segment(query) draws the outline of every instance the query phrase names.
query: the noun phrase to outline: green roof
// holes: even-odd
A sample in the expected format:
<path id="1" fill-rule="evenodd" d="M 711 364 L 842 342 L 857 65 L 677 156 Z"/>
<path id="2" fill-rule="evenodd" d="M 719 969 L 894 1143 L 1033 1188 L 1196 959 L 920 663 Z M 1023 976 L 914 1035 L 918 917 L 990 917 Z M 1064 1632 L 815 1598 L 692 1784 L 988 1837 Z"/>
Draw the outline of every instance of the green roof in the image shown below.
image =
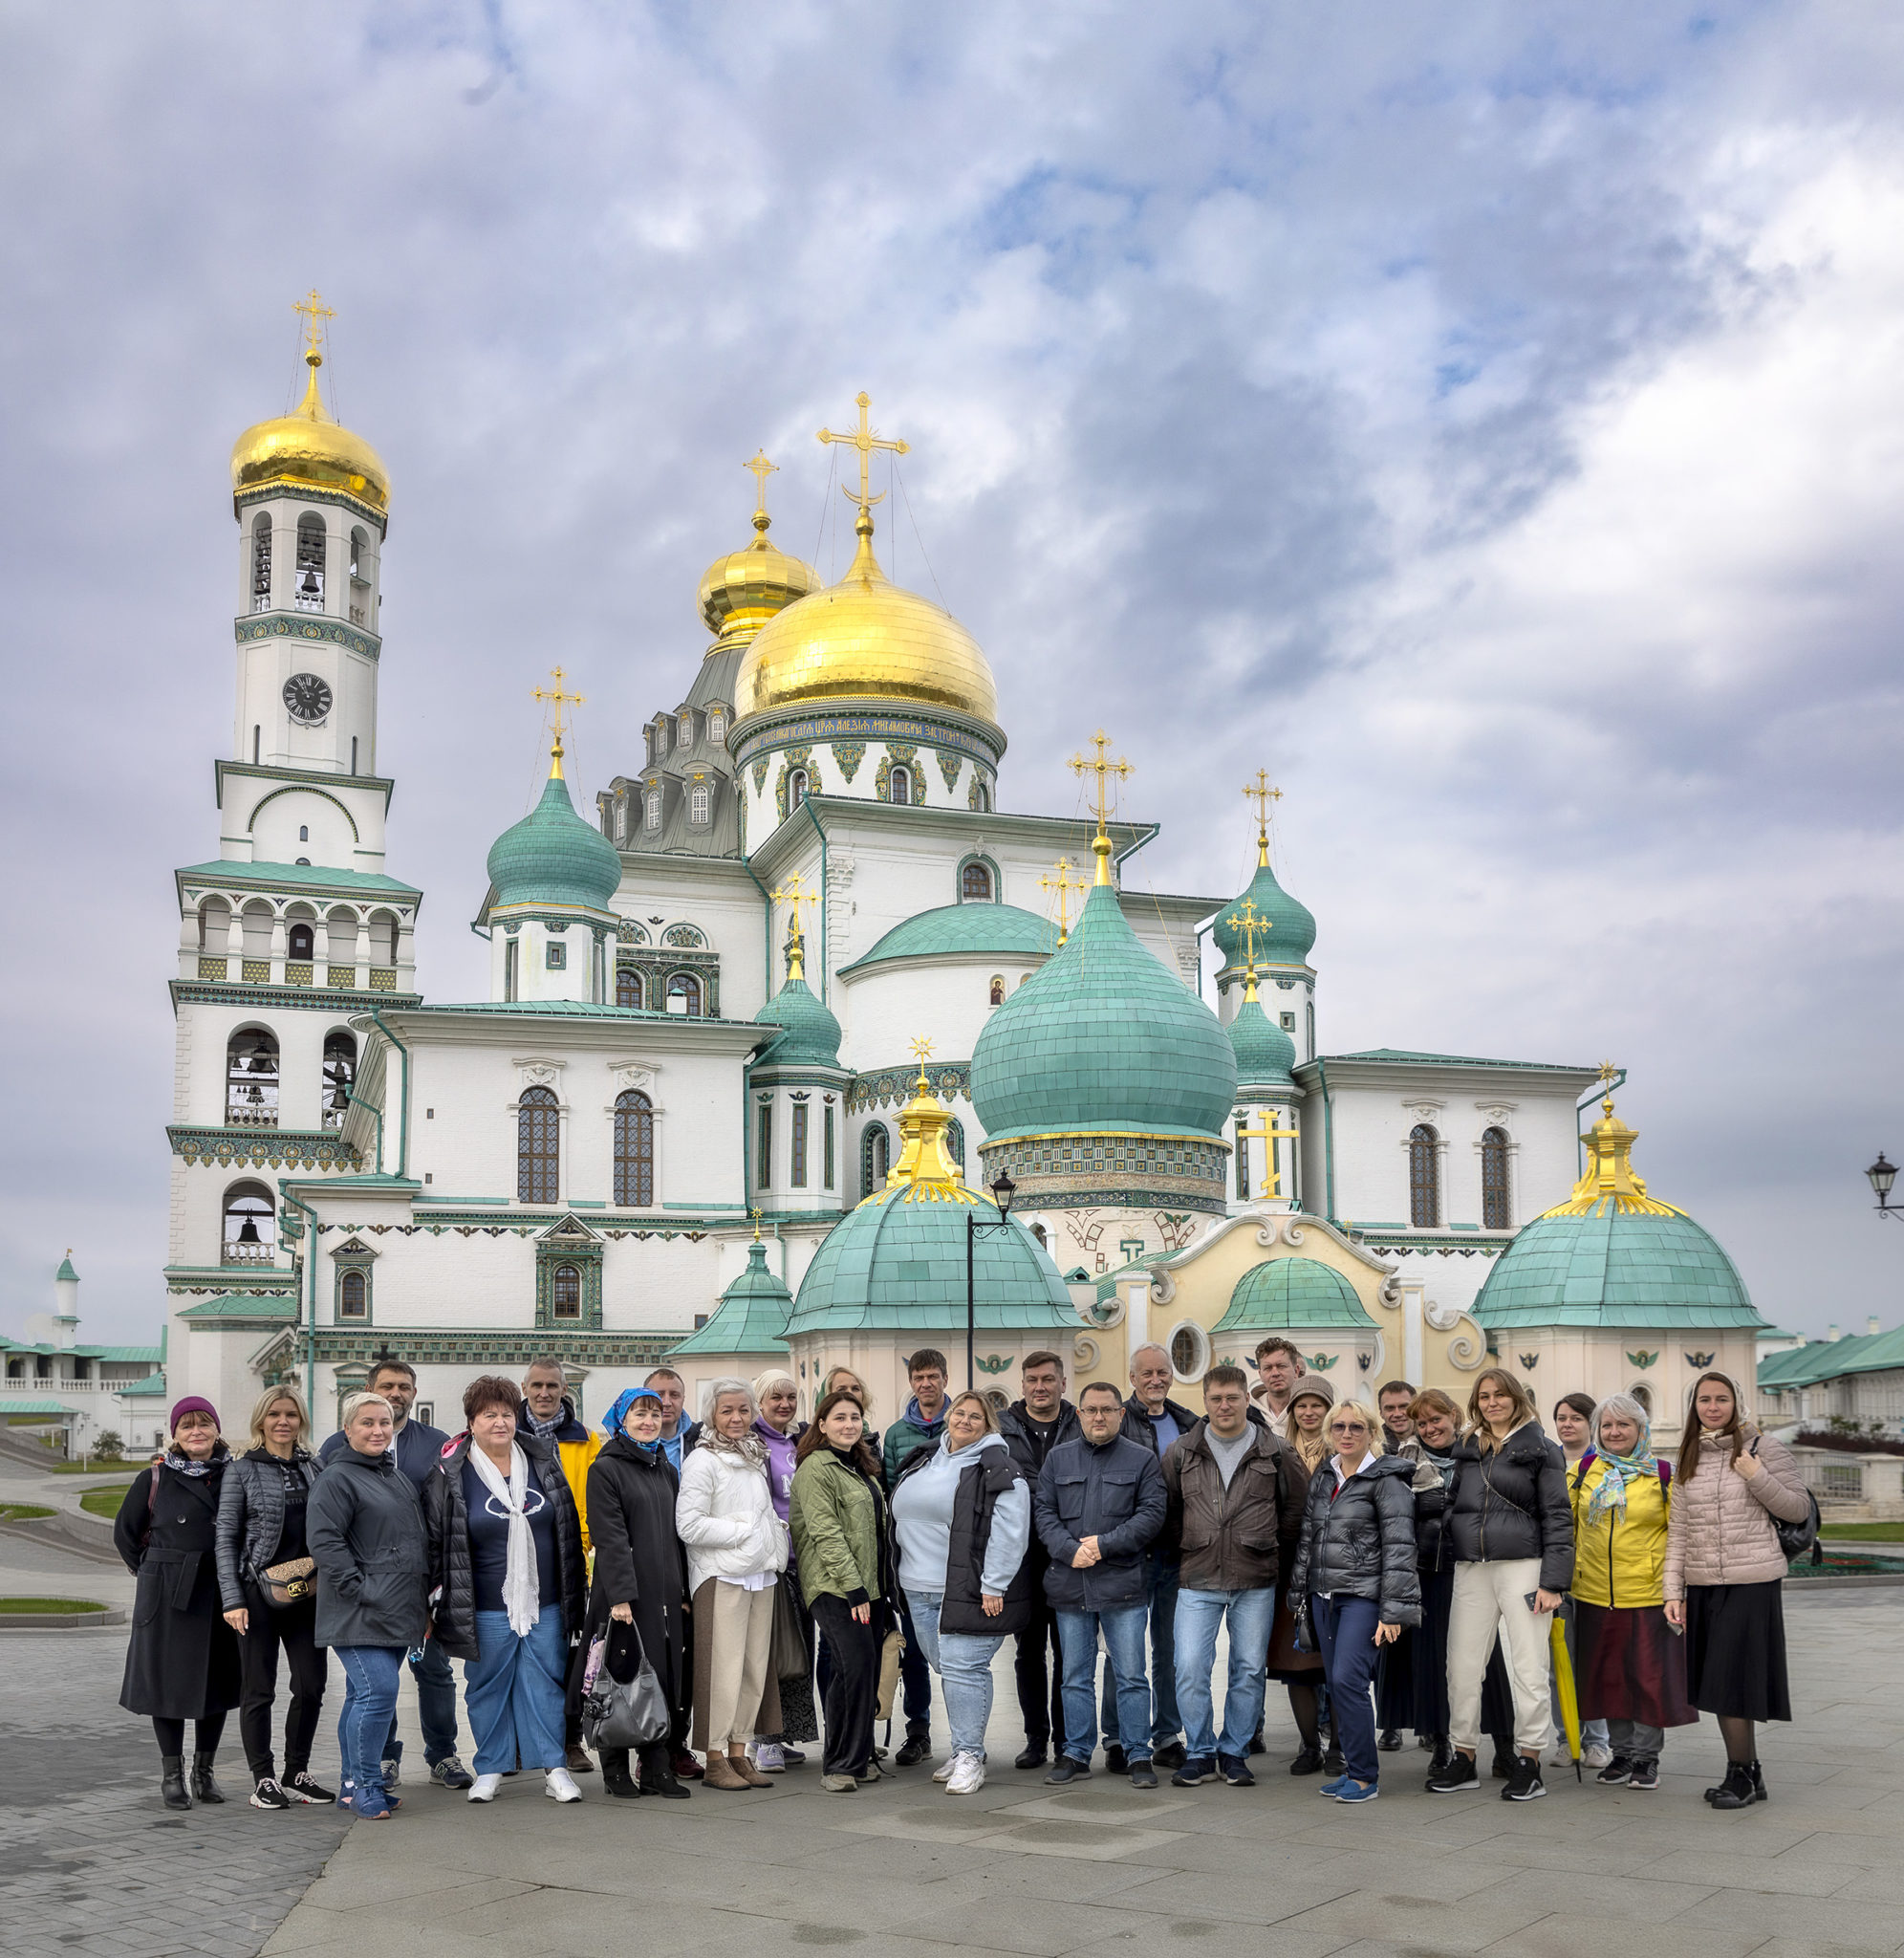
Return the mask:
<path id="1" fill-rule="evenodd" d="M 838 1068 L 841 1030 L 838 1021 L 801 978 L 789 979 L 778 993 L 754 1015 L 756 1023 L 784 1029 L 756 1057 L 753 1066 Z"/>
<path id="2" fill-rule="evenodd" d="M 722 1294 L 720 1303 L 704 1324 L 672 1350 L 670 1354 L 779 1354 L 785 1351 L 784 1334 L 794 1301 L 785 1283 L 767 1267 L 765 1246 L 757 1241 L 748 1246 L 748 1265 Z"/>
<path id="3" fill-rule="evenodd" d="M 785 1337 L 811 1332 L 900 1330 L 954 1336 L 966 1322 L 967 1214 L 983 1225 L 1000 1221 L 991 1202 L 938 1199 L 926 1186 L 911 1186 L 865 1202 L 842 1219 L 822 1242 L 801 1284 Z M 1057 1267 L 1023 1226 L 1013 1221 L 1002 1229 L 980 1229 L 972 1239 L 975 1324 L 984 1332 L 1078 1330 L 1078 1321 Z"/>
<path id="4" fill-rule="evenodd" d="M 1545 1325 L 1692 1330 L 1734 1326 L 1757 1328 L 1762 1322 L 1734 1266 L 1718 1243 L 1691 1218 L 1678 1214 L 1648 1214 L 1622 1210 L 1609 1198 L 1584 1215 L 1547 1215 L 1526 1224 L 1493 1265 L 1471 1311 L 1488 1331 Z"/>
<path id="5" fill-rule="evenodd" d="M 1369 1330 L 1373 1323 L 1351 1281 L 1333 1268 L 1308 1257 L 1270 1258 L 1247 1271 L 1234 1287 L 1227 1311 L 1214 1329 L 1214 1336 L 1236 1331 L 1262 1332 L 1342 1326 Z"/>
<path id="6" fill-rule="evenodd" d="M 64 1258 L 55 1274 L 55 1282 L 77 1282 L 79 1276 L 73 1268 L 70 1251 Z"/>
<path id="7" fill-rule="evenodd" d="M 1246 954 L 1246 938 L 1236 919 L 1244 903 L 1253 903 L 1257 917 L 1267 920 L 1267 932 L 1259 925 L 1254 938 L 1258 963 L 1279 966 L 1307 964 L 1316 934 L 1315 921 L 1309 909 L 1283 890 L 1266 860 L 1259 866 L 1249 887 L 1218 915 L 1211 935 L 1229 966 L 1242 966 Z"/>
<path id="8" fill-rule="evenodd" d="M 1851 1336 L 1833 1340 L 1816 1340 L 1768 1357 L 1758 1366 L 1758 1386 L 1787 1388 L 1805 1386 L 1843 1376 L 1881 1370 L 1904 1369 L 1904 1326 L 1887 1332 Z"/>
<path id="9" fill-rule="evenodd" d="M 160 1371 L 116 1389 L 120 1395 L 130 1397 L 164 1397 L 167 1392 L 166 1375 Z"/>
<path id="10" fill-rule="evenodd" d="M 1368 1063 L 1405 1065 L 1438 1065 L 1462 1067 L 1506 1068 L 1534 1071 L 1574 1073 L 1592 1077 L 1598 1070 L 1566 1064 L 1548 1064 L 1389 1049 L 1375 1049 L 1348 1054 L 1320 1056 L 1325 1061 L 1354 1061 Z"/>
<path id="11" fill-rule="evenodd" d="M 221 860 L 183 868 L 175 873 L 180 881 L 303 884 L 418 898 L 422 893 L 384 874 L 353 871 L 319 865 L 270 862 Z"/>
<path id="12" fill-rule="evenodd" d="M 298 1303 L 291 1294 L 228 1293 L 208 1298 L 181 1312 L 179 1317 L 195 1320 L 209 1320 L 227 1318 L 294 1321 L 298 1318 Z"/>
<path id="13" fill-rule="evenodd" d="M 47 1398 L 15 1398 L 0 1397 L 0 1416 L 14 1415 L 70 1415 L 78 1411 L 54 1399 Z"/>
<path id="14" fill-rule="evenodd" d="M 968 953 L 1019 957 L 1047 956 L 1058 950 L 1058 929 L 1052 922 L 1022 908 L 996 903 L 974 902 L 944 906 L 918 914 L 891 929 L 860 959 L 841 969 L 843 975 L 889 959 Z"/>
<path id="15" fill-rule="evenodd" d="M 970 1070 L 970 1098 L 990 1142 L 1018 1135 L 1114 1129 L 1219 1136 L 1233 1107 L 1238 1067 L 1228 1037 L 1213 1013 L 1137 940 L 1109 884 L 1093 889 L 1068 943 L 989 1016 L 974 1050 Z"/>
<path id="16" fill-rule="evenodd" d="M 487 866 L 491 885 L 490 909 L 521 905 L 571 905 L 604 910 L 621 883 L 620 855 L 602 834 L 576 814 L 562 776 L 552 773 L 536 808 L 502 835 L 489 850 Z"/>
<path id="17" fill-rule="evenodd" d="M 1258 1000 L 1246 999 L 1226 1029 L 1236 1057 L 1239 1085 L 1248 1086 L 1293 1086 L 1290 1073 L 1295 1057 L 1294 1044 L 1287 1033 L 1269 1019 Z"/>

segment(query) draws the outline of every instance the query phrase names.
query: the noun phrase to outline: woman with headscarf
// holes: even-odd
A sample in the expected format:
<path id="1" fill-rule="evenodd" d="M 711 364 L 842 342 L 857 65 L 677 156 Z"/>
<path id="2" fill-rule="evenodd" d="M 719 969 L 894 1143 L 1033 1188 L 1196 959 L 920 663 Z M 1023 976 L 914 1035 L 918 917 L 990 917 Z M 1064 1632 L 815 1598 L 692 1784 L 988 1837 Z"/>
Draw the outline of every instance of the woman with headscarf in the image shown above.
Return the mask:
<path id="1" fill-rule="evenodd" d="M 746 1758 L 746 1746 L 760 1718 L 769 1729 L 780 1724 L 777 1682 L 769 1665 L 776 1583 L 789 1562 L 789 1527 L 776 1515 L 768 1481 L 766 1445 L 752 1432 L 759 1412 L 750 1384 L 736 1377 L 714 1381 L 699 1445 L 683 1463 L 676 1512 L 676 1527 L 687 1550 L 695 1641 L 693 1745 L 705 1752 L 706 1787 L 727 1792 L 772 1785 Z"/>
<path id="2" fill-rule="evenodd" d="M 795 1743 L 819 1740 L 819 1730 L 813 1691 L 814 1638 L 812 1623 L 799 1589 L 797 1564 L 790 1559 L 778 1580 L 774 1658 L 780 1705 L 779 1730 L 756 1734 L 751 1757 L 758 1772 L 771 1775 L 805 1764 L 806 1754 Z M 753 1430 L 767 1451 L 767 1476 L 776 1516 L 790 1527 L 790 1493 L 798 1442 L 807 1425 L 798 1420 L 798 1385 L 792 1374 L 771 1367 L 753 1378 L 752 1386 L 760 1411 Z M 797 1655 L 790 1643 L 798 1640 Z"/>
<path id="3" fill-rule="evenodd" d="M 120 1506 L 114 1526 L 114 1545 L 138 1582 L 119 1705 L 151 1719 L 162 1756 L 162 1797 L 167 1808 L 226 1801 L 213 1776 L 213 1764 L 227 1714 L 242 1697 L 242 1667 L 236 1634 L 222 1616 L 216 1555 L 216 1527 L 223 1479 L 230 1459 L 212 1403 L 188 1395 L 171 1408 L 171 1439 L 162 1458 L 135 1477 Z M 196 1747 L 187 1782 L 184 1757 L 184 1721 L 194 1722 Z"/>
<path id="4" fill-rule="evenodd" d="M 1328 1760 L 1331 1776 L 1342 1773 L 1341 1758 L 1331 1739 L 1326 1751 L 1322 1730 L 1326 1695 L 1325 1671 L 1320 1652 L 1310 1641 L 1308 1650 L 1298 1644 L 1293 1593 L 1287 1583 L 1278 1585 L 1266 1661 L 1266 1680 L 1285 1684 L 1291 1714 L 1299 1731 L 1300 1747 L 1289 1767 L 1289 1773 L 1300 1776 L 1322 1772 Z M 1321 1375 L 1304 1375 L 1287 1408 L 1287 1440 L 1309 1478 L 1324 1462 L 1329 1452 L 1325 1425 L 1333 1399 L 1332 1391 Z M 1292 1567 L 1294 1544 L 1284 1547 L 1284 1569 Z"/>
<path id="5" fill-rule="evenodd" d="M 1705 1793 L 1714 1809 L 1736 1810 L 1767 1798 L 1755 1746 L 1756 1722 L 1791 1719 L 1781 1589 L 1788 1566 L 1775 1524 L 1805 1522 L 1811 1507 L 1801 1471 L 1787 1448 L 1751 1425 L 1736 1383 L 1726 1374 L 1708 1370 L 1693 1384 L 1669 1521 L 1663 1581 L 1665 1618 L 1685 1632 L 1688 1694 L 1693 1706 L 1717 1716 L 1728 1757 L 1725 1779 Z"/>
<path id="6" fill-rule="evenodd" d="M 1568 1476 L 1575 1521 L 1575 1562 L 1571 1589 L 1575 1613 L 1577 1699 L 1581 1719 L 1606 1721 L 1612 1755 L 1596 1776 L 1600 1783 L 1655 1791 L 1666 1728 L 1693 1724 L 1698 1716 L 1686 1698 L 1684 1640 L 1672 1632 L 1662 1604 L 1672 1470 L 1652 1452 L 1648 1412 L 1634 1397 L 1614 1393 L 1594 1412 L 1589 1447 Z"/>
<path id="7" fill-rule="evenodd" d="M 629 1750 L 603 1748 L 599 1758 L 607 1794 L 629 1800 L 644 1795 L 688 1798 L 672 1764 L 672 1752 L 685 1742 L 686 1557 L 675 1526 L 679 1481 L 660 1443 L 665 1406 L 658 1391 L 645 1385 L 622 1392 L 602 1422 L 607 1438 L 588 1469 L 587 1498 L 595 1554 L 594 1582 L 579 1662 L 605 1625 L 609 1633 L 603 1664 L 621 1685 L 633 1684 L 644 1657 L 654 1669 L 674 1716 L 671 1732 L 639 1750 L 639 1782 L 631 1774 Z"/>

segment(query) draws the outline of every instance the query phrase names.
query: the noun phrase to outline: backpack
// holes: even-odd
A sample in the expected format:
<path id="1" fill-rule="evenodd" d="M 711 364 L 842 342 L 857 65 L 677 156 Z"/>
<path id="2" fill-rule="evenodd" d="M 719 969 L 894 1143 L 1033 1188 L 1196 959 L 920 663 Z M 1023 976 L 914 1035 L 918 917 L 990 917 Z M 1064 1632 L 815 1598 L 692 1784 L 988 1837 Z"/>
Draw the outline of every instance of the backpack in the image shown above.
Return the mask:
<path id="1" fill-rule="evenodd" d="M 1782 1553 L 1789 1563 L 1800 1561 L 1809 1551 L 1812 1566 L 1822 1565 L 1821 1519 L 1817 1497 L 1807 1488 L 1807 1516 L 1801 1521 L 1788 1522 L 1773 1514 L 1772 1519 Z M 1754 1436 L 1750 1451 L 1756 1457 L 1759 1453 L 1760 1437 Z"/>

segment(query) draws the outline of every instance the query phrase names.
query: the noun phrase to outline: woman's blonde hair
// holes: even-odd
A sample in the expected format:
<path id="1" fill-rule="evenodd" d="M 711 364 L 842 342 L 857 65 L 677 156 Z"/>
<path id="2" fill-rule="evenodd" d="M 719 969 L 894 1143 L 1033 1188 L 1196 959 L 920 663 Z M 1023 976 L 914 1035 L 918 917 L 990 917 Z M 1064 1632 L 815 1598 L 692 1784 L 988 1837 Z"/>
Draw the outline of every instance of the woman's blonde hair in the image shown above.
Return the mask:
<path id="1" fill-rule="evenodd" d="M 952 1395 L 945 1409 L 946 1417 L 963 1403 L 971 1403 L 979 1406 L 984 1425 L 984 1432 L 994 1435 L 999 1432 L 997 1410 L 988 1397 L 979 1390 L 968 1388 Z"/>
<path id="2" fill-rule="evenodd" d="M 1324 1432 L 1328 1435 L 1344 1416 L 1353 1416 L 1360 1420 L 1373 1447 L 1380 1431 L 1379 1417 L 1374 1409 L 1358 1400 L 1351 1398 L 1333 1404 L 1325 1420 Z"/>
<path id="3" fill-rule="evenodd" d="M 270 1409 L 279 1402 L 288 1402 L 295 1408 L 299 1423 L 298 1442 L 307 1441 L 311 1430 L 310 1419 L 301 1395 L 295 1387 L 287 1382 L 267 1388 L 252 1405 L 249 1421 L 249 1438 L 253 1447 L 264 1447 L 266 1443 L 264 1424 Z"/>
<path id="4" fill-rule="evenodd" d="M 1468 1401 L 1468 1434 L 1477 1441 L 1482 1454 L 1492 1452 L 1497 1444 L 1490 1427 L 1481 1411 L 1480 1399 L 1482 1389 L 1492 1382 L 1508 1395 L 1514 1403 L 1514 1412 L 1508 1427 L 1510 1434 L 1529 1421 L 1539 1421 L 1532 1396 L 1523 1384 L 1504 1369 L 1490 1366 L 1478 1376 Z"/>
<path id="5" fill-rule="evenodd" d="M 858 1401 L 865 1418 L 870 1422 L 874 1406 L 873 1398 L 862 1378 L 851 1366 L 841 1363 L 829 1368 L 822 1380 L 820 1395 L 822 1401 L 836 1390 L 835 1383 L 842 1375 L 854 1382 L 855 1391 L 853 1397 Z"/>
<path id="6" fill-rule="evenodd" d="M 340 1426 L 347 1431 L 357 1415 L 367 1406 L 380 1407 L 394 1419 L 394 1410 L 388 1399 L 380 1394 L 361 1390 L 351 1393 L 344 1398 L 340 1409 Z"/>
<path id="7" fill-rule="evenodd" d="M 768 1392 L 783 1388 L 798 1394 L 798 1385 L 793 1376 L 783 1368 L 769 1367 L 754 1376 L 750 1383 L 757 1403 L 763 1400 Z"/>

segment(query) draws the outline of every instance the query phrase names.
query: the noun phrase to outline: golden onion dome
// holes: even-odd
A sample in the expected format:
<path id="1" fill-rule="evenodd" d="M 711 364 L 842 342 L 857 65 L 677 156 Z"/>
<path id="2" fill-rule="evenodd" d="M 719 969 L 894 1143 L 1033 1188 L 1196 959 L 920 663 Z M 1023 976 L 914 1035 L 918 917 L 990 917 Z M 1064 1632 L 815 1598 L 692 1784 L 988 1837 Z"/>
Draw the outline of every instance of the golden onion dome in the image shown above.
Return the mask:
<path id="1" fill-rule="evenodd" d="M 770 543 L 767 534 L 770 520 L 763 508 L 752 518 L 758 536 L 750 546 L 717 559 L 704 573 L 696 599 L 707 629 L 727 644 L 744 643 L 785 608 L 814 591 L 818 584 L 817 573 L 804 561 L 786 555 Z"/>
<path id="2" fill-rule="evenodd" d="M 855 528 L 860 540 L 854 562 L 839 582 L 790 604 L 758 632 L 741 664 L 735 685 L 736 722 L 790 705 L 855 699 L 907 702 L 958 712 L 996 728 L 998 696 L 989 664 L 976 641 L 951 615 L 916 593 L 890 582 L 873 553 L 871 512 L 862 507 Z"/>
<path id="3" fill-rule="evenodd" d="M 311 370 L 306 395 L 294 413 L 260 423 L 246 430 L 234 445 L 230 461 L 233 496 L 274 482 L 345 492 L 381 513 L 388 509 L 388 476 L 381 459 L 367 442 L 336 422 L 325 409 L 319 398 L 317 372 L 323 358 L 314 346 L 305 356 Z"/>

